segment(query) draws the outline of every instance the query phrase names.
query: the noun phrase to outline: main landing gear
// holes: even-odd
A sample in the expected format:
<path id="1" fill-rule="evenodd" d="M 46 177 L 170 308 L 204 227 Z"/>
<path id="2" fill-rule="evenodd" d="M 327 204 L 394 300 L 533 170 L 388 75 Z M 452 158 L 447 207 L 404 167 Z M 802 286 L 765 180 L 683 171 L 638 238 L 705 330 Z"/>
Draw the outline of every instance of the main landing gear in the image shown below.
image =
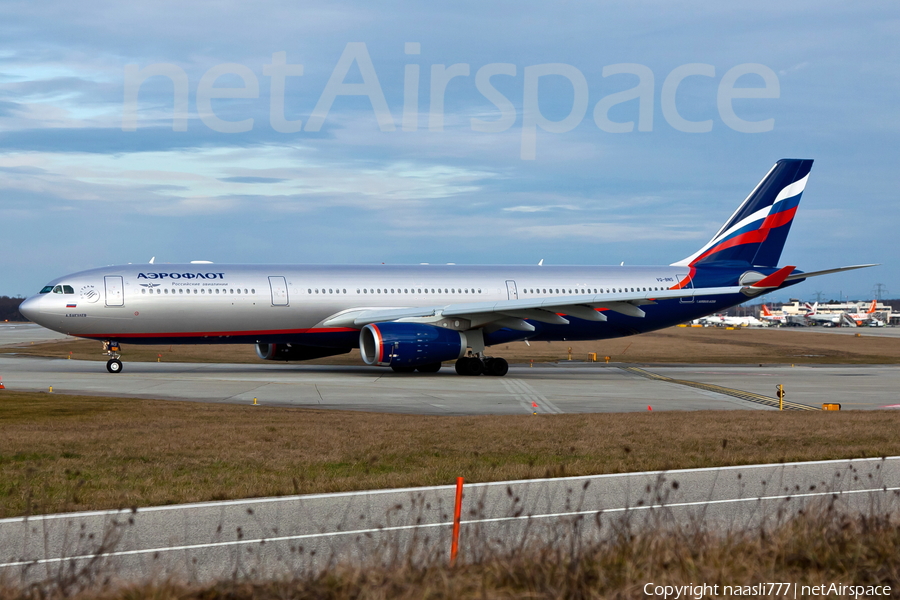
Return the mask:
<path id="1" fill-rule="evenodd" d="M 475 376 L 479 375 L 500 376 L 505 376 L 509 369 L 508 363 L 505 359 L 497 357 L 488 357 L 466 356 L 457 360 L 455 367 L 456 371 L 459 375 Z"/>
<path id="2" fill-rule="evenodd" d="M 123 365 L 120 359 L 118 342 L 112 341 L 104 341 L 103 346 L 104 354 L 110 357 L 106 365 L 107 370 L 111 373 L 120 373 L 123 367 Z"/>

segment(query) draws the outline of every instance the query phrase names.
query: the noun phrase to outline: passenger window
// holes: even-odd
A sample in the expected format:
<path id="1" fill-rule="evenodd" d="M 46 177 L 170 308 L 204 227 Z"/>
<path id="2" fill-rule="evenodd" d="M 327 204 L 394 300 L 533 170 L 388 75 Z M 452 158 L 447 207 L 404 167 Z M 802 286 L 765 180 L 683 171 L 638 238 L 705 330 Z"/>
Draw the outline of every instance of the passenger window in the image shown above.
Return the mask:
<path id="1" fill-rule="evenodd" d="M 342 291 L 343 294 L 346 294 L 347 292 L 346 288 L 345 290 L 344 288 Z"/>
<path id="2" fill-rule="evenodd" d="M 142 294 L 146 294 L 146 289 L 143 289 L 141 290 Z"/>

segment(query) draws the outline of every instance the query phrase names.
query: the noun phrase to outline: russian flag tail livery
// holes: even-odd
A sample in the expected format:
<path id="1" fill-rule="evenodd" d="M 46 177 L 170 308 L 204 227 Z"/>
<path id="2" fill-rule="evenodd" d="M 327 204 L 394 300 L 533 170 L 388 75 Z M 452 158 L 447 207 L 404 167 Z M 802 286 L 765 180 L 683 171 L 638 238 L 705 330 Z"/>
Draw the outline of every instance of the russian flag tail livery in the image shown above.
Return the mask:
<path id="1" fill-rule="evenodd" d="M 672 265 L 691 267 L 700 265 L 723 264 L 738 266 L 775 267 L 778 262 L 813 163 L 812 159 L 782 159 L 777 162 L 710 242 L 689 257 Z"/>

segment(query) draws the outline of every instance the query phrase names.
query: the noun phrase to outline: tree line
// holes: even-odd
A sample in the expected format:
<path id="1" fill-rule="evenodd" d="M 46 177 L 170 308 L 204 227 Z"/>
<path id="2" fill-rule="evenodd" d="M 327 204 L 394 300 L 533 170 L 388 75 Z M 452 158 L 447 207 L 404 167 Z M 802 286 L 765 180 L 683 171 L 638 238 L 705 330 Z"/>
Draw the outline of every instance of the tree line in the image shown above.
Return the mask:
<path id="1" fill-rule="evenodd" d="M 25 298 L 19 297 L 0 296 L 0 321 L 27 321 L 24 316 L 22 316 L 18 310 L 19 305 L 23 302 Z"/>

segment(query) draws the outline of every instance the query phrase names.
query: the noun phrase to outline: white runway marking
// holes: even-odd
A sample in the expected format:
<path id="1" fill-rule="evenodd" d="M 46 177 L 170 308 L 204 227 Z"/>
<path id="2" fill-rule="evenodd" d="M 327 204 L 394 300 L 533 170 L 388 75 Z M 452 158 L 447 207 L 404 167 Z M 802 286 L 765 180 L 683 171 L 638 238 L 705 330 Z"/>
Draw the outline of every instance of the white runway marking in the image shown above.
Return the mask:
<path id="1" fill-rule="evenodd" d="M 360 529 L 354 530 L 262 538 L 183 545 L 145 549 L 80 555 L 4 563 L 0 563 L 0 568 L 58 563 L 68 561 L 96 559 L 98 557 L 114 557 L 235 546 L 353 535 L 361 535 L 440 527 L 451 527 L 454 522 L 444 522 Z M 610 508 L 599 510 L 585 510 L 465 520 L 461 520 L 461 525 L 470 525 L 514 521 L 560 518 L 599 514 L 611 514 L 632 511 L 642 511 L 665 508 L 667 509 L 790 499 L 795 498 L 811 498 L 827 496 L 840 496 L 869 493 L 900 491 L 900 487 L 881 487 L 859 490 L 815 492 L 768 496 L 697 501 Z"/>
<path id="2" fill-rule="evenodd" d="M 563 411 L 531 386 L 523 380 L 505 378 L 500 381 L 510 394 L 518 398 L 521 404 L 530 412 L 544 412 L 562 415 Z"/>

